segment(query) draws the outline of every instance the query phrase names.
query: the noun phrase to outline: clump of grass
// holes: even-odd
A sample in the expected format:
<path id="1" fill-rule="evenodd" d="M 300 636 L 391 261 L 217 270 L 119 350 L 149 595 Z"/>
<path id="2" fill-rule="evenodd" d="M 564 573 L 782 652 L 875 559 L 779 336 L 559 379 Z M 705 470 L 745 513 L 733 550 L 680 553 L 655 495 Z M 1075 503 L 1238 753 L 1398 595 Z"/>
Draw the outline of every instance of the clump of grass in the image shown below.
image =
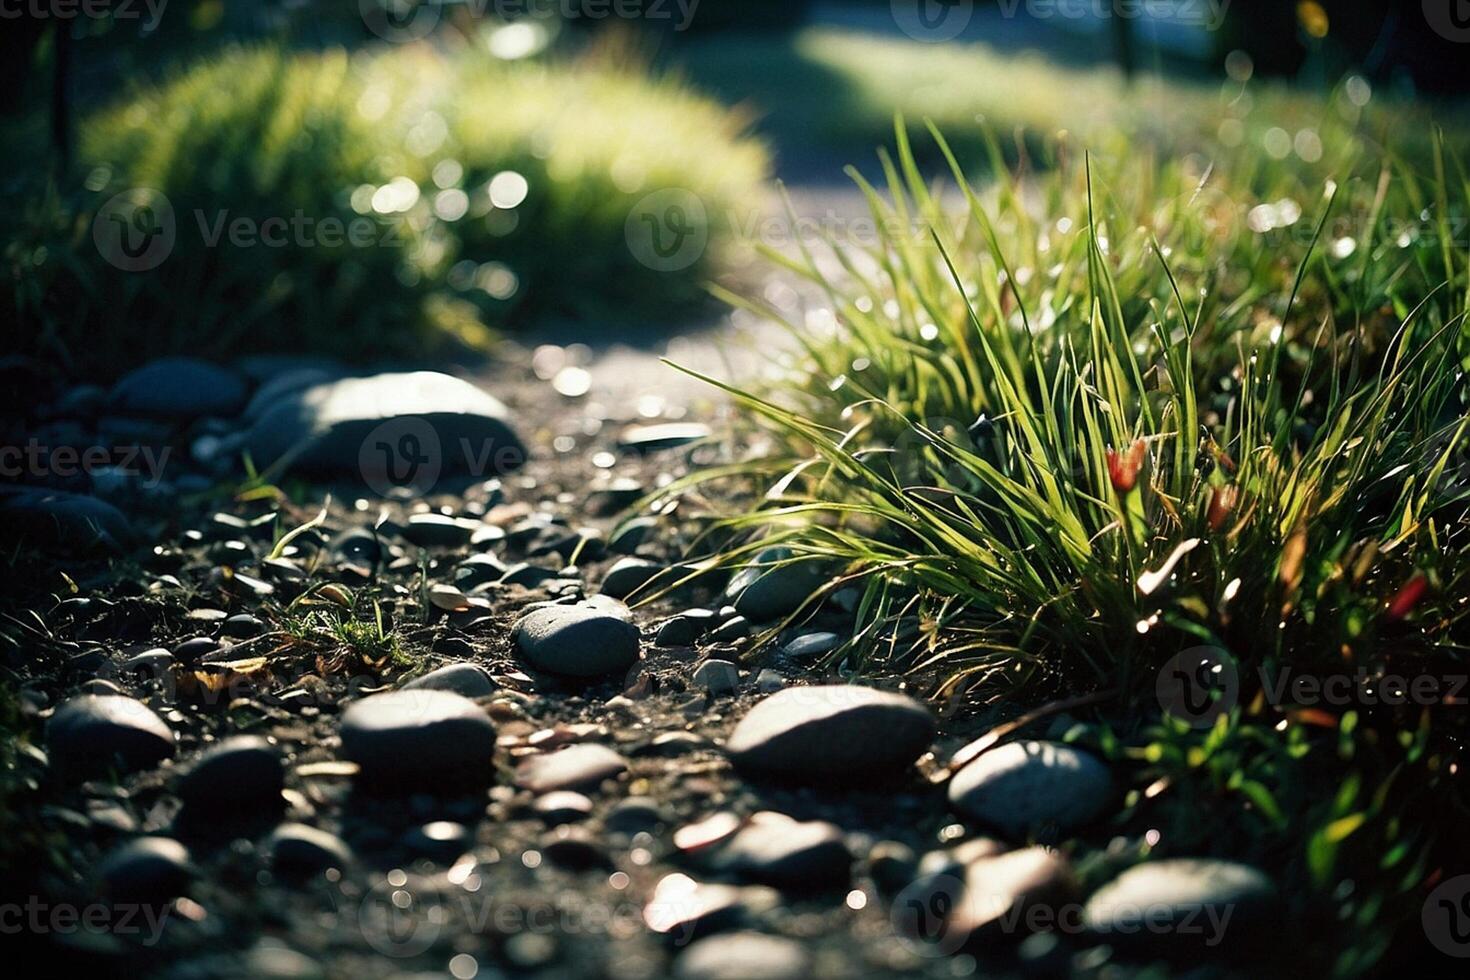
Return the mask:
<path id="1" fill-rule="evenodd" d="M 490 344 L 494 329 L 548 313 L 636 319 L 688 310 L 719 258 L 723 218 L 737 202 L 751 200 L 768 164 L 765 149 L 744 136 L 740 117 L 670 78 L 654 78 L 634 59 L 606 51 L 574 60 L 498 62 L 480 46 L 454 51 L 402 46 L 350 54 L 337 49 L 311 53 L 261 45 L 208 57 L 82 121 L 80 136 L 81 173 L 56 187 L 17 187 L 21 218 L 0 231 L 10 283 L 5 300 L 18 324 L 21 349 L 84 374 L 105 375 L 152 356 L 183 351 L 218 358 L 256 351 L 321 352 L 353 359 L 432 356 L 450 346 Z M 710 249 L 683 268 L 662 273 L 639 264 L 625 234 L 630 213 L 645 195 L 676 187 L 701 199 L 712 219 Z M 122 222 L 164 228 L 165 201 L 173 221 L 173 245 L 155 267 L 136 272 L 116 268 L 94 242 L 94 224 L 117 194 L 124 195 Z"/>
<path id="2" fill-rule="evenodd" d="M 1370 676 L 1465 673 L 1469 482 L 1465 366 L 1470 281 L 1449 221 L 1470 196 L 1458 161 L 1439 153 L 1428 175 L 1377 158 L 1327 184 L 1238 154 L 1204 164 L 1139 154 L 1116 164 L 1081 160 L 1036 180 L 1003 179 L 991 193 L 976 192 L 937 129 L 931 132 L 966 208 L 957 221 L 922 177 L 902 125 L 895 158 L 883 157 L 887 196 L 862 182 L 882 238 L 871 247 L 831 241 L 832 256 L 768 254 L 811 285 L 820 301 L 799 320 L 761 302 L 730 298 L 789 326 L 800 350 L 768 393 L 722 386 L 772 430 L 779 453 L 746 471 L 780 474 L 758 509 L 722 520 L 716 531 L 748 536 L 733 558 L 776 543 L 835 563 L 864 588 L 855 635 L 832 659 L 852 669 L 904 669 L 934 677 L 935 694 L 974 705 L 1025 704 L 1095 692 L 1104 698 L 1074 733 L 1122 762 L 1133 791 L 1119 827 L 1165 829 L 1163 853 L 1224 853 L 1278 869 L 1288 892 L 1359 928 L 1312 949 L 1349 974 L 1382 957 L 1398 923 L 1418 915 L 1414 891 L 1456 858 L 1445 815 L 1467 805 L 1452 762 L 1466 726 L 1457 705 L 1304 712 L 1265 699 L 1262 677 L 1364 671 Z M 1240 702 L 1203 732 L 1163 717 L 1154 684 L 1171 657 L 1201 643 L 1225 650 L 1241 668 Z"/>

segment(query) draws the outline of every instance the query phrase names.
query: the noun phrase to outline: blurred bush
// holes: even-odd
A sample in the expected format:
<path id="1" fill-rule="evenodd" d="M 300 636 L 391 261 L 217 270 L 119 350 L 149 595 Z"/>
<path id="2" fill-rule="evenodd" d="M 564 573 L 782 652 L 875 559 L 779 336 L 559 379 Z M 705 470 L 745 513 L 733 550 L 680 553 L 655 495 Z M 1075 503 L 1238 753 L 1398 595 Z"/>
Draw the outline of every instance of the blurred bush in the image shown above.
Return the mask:
<path id="1" fill-rule="evenodd" d="M 81 180 L 60 190 L 29 187 L 2 227 L 10 306 L 22 352 L 58 360 L 80 375 L 107 375 L 162 352 L 188 351 L 218 359 L 249 351 L 310 351 L 363 359 L 434 354 L 445 342 L 485 344 L 493 328 L 551 312 L 618 320 L 677 315 L 699 300 L 720 253 L 725 218 L 739 202 L 751 202 L 768 165 L 765 148 L 743 136 L 741 119 L 672 79 L 653 78 L 626 54 L 602 50 L 575 61 L 497 60 L 479 42 L 446 55 L 418 45 L 350 56 L 340 50 L 292 54 L 271 46 L 224 52 L 89 118 L 80 129 Z M 664 188 L 686 188 L 707 207 L 712 245 L 685 267 L 661 273 L 638 263 L 625 235 L 630 213 L 645 195 Z M 156 267 L 143 272 L 118 244 L 123 238 L 140 248 L 146 232 L 159 231 L 172 211 L 173 244 Z"/>

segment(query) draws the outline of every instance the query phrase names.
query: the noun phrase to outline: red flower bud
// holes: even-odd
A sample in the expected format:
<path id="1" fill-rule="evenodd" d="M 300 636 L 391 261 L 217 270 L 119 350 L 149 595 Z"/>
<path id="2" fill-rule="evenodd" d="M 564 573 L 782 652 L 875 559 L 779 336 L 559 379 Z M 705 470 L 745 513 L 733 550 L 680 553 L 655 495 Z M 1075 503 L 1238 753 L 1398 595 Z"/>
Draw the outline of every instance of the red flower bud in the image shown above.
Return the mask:
<path id="1" fill-rule="evenodd" d="M 1422 573 L 1417 572 L 1401 586 L 1390 602 L 1385 616 L 1390 622 L 1400 621 L 1415 609 L 1428 590 L 1428 578 Z"/>
<path id="2" fill-rule="evenodd" d="M 1233 484 L 1216 487 L 1212 489 L 1207 512 L 1207 523 L 1212 531 L 1217 531 L 1225 524 L 1237 502 L 1239 497 L 1239 488 Z"/>
<path id="3" fill-rule="evenodd" d="M 1127 494 L 1133 490 L 1137 481 L 1137 476 L 1146 459 L 1146 445 L 1143 439 L 1137 439 L 1123 454 L 1111 449 L 1106 450 L 1106 459 L 1110 480 L 1114 489 L 1120 494 Z"/>

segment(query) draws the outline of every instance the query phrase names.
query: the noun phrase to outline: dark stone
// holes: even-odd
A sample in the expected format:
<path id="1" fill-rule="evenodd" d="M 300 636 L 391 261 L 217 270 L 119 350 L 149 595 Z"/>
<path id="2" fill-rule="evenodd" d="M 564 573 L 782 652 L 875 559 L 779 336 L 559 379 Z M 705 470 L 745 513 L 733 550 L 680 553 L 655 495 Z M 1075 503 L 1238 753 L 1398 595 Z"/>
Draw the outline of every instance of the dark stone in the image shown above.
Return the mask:
<path id="1" fill-rule="evenodd" d="M 759 551 L 751 564 L 737 572 L 726 588 L 725 595 L 742 616 L 755 623 L 765 623 L 785 617 L 797 611 L 829 578 L 830 568 L 822 561 L 812 558 L 797 558 L 790 548 L 774 547 Z"/>
<path id="2" fill-rule="evenodd" d="M 527 661 L 536 669 L 571 677 L 589 678 L 624 672 L 638 660 L 640 639 L 638 629 L 622 618 L 585 605 L 567 606 L 554 605 L 539 609 L 522 618 L 516 625 L 514 631 L 518 647 Z"/>
<path id="3" fill-rule="evenodd" d="M 416 690 L 420 689 L 448 691 L 470 698 L 478 698 L 492 695 L 498 688 L 487 670 L 479 664 L 468 662 L 460 662 L 446 665 L 411 680 L 403 685 L 403 690 Z"/>
<path id="4" fill-rule="evenodd" d="M 178 794 L 187 807 L 206 810 L 254 810 L 281 806 L 284 784 L 282 760 L 279 750 L 264 738 L 256 736 L 233 736 L 206 750 L 179 781 Z"/>
<path id="5" fill-rule="evenodd" d="M 61 706 L 47 724 L 47 741 L 52 762 L 68 776 L 83 778 L 100 775 L 112 770 L 126 773 L 151 768 L 174 755 L 175 749 L 174 734 L 162 719 L 144 704 L 131 698 L 116 696 L 86 696 L 70 700 Z"/>
<path id="6" fill-rule="evenodd" d="M 656 637 L 655 644 L 660 647 L 692 646 L 698 639 L 716 625 L 716 613 L 706 609 L 690 609 L 673 617 L 662 624 Z"/>
<path id="7" fill-rule="evenodd" d="M 1027 741 L 1010 743 L 984 752 L 958 771 L 950 780 L 949 799 L 955 810 L 998 830 L 1012 840 L 1022 840 L 1033 834 L 1069 833 L 1090 823 L 1106 809 L 1112 793 L 1112 777 L 1106 765 L 1088 752 L 1057 743 Z"/>
<path id="8" fill-rule="evenodd" d="M 155 836 L 138 838 L 119 846 L 102 861 L 97 870 L 97 877 L 104 893 L 116 903 L 162 903 L 184 894 L 195 874 L 187 848 L 172 838 Z"/>
<path id="9" fill-rule="evenodd" d="M 195 358 L 172 357 L 153 361 L 123 376 L 113 387 L 109 396 L 109 407 L 113 412 L 152 418 L 186 421 L 202 416 L 234 416 L 245 406 L 247 390 L 244 380 L 234 372 Z"/>
<path id="10" fill-rule="evenodd" d="M 608 571 L 604 577 L 601 590 L 602 594 L 619 599 L 626 599 L 652 581 L 664 570 L 664 566 L 639 558 L 628 557 L 619 560 Z"/>
<path id="11" fill-rule="evenodd" d="M 613 749 L 594 743 L 573 745 L 554 752 L 529 757 L 519 764 L 515 777 L 516 785 L 539 795 L 559 790 L 594 790 L 606 780 L 616 777 L 627 769 L 627 761 Z"/>
<path id="12" fill-rule="evenodd" d="M 494 778 L 493 759 L 496 742 L 495 728 L 487 714 L 474 702 L 458 694 L 434 690 L 403 690 L 370 696 L 349 706 L 341 719 L 342 754 L 360 766 L 358 785 L 372 789 L 412 787 L 427 790 L 451 790 L 474 785 L 485 786 Z"/>

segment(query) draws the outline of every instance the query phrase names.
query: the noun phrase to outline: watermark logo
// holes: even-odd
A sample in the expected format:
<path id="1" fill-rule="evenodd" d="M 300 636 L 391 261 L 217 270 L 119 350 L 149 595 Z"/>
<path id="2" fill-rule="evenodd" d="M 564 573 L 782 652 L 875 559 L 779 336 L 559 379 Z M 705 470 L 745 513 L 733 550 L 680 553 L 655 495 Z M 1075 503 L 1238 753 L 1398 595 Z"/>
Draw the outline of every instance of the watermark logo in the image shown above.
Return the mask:
<path id="1" fill-rule="evenodd" d="M 0 0 L 0 20 L 13 20 L 26 17 L 36 20 L 48 19 L 63 20 L 76 19 L 130 21 L 145 20 L 142 30 L 146 33 L 155 30 L 166 8 L 168 0 Z"/>
<path id="2" fill-rule="evenodd" d="M 916 40 L 936 43 L 954 39 L 968 27 L 974 12 L 974 0 L 891 0 L 891 13 L 896 24 L 903 33 Z"/>
<path id="3" fill-rule="evenodd" d="M 1156 677 L 1156 692 L 1160 705 L 1166 713 L 1196 728 L 1204 729 L 1213 726 L 1218 718 L 1232 709 L 1238 701 L 1240 686 L 1239 673 L 1234 661 L 1226 651 L 1214 646 L 1195 646 L 1187 649 L 1170 658 Z"/>
<path id="4" fill-rule="evenodd" d="M 443 457 L 440 441 L 435 428 L 423 418 L 404 417 L 390 420 L 374 428 L 363 441 L 359 450 L 359 469 L 366 485 L 381 496 L 400 494 L 407 490 L 420 495 L 430 490 L 439 479 Z"/>
<path id="5" fill-rule="evenodd" d="M 641 198 L 630 211 L 625 224 L 625 236 L 630 252 L 638 262 L 655 271 L 670 272 L 686 269 L 699 261 L 707 248 L 709 237 L 709 221 L 704 203 L 696 194 L 682 188 L 665 188 Z"/>
<path id="6" fill-rule="evenodd" d="M 403 872 L 390 872 L 388 879 L 375 883 L 366 893 L 358 908 L 358 924 L 364 939 L 378 952 L 385 956 L 396 958 L 414 957 L 427 951 L 439 938 L 446 915 L 436 893 L 429 889 L 410 890 Z"/>
<path id="7" fill-rule="evenodd" d="M 359 8 L 364 25 L 376 36 L 390 43 L 407 43 L 419 40 L 429 35 L 439 24 L 441 17 L 441 5 L 433 0 L 359 0 Z"/>
<path id="8" fill-rule="evenodd" d="M 1432 29 L 1442 37 L 1453 42 L 1463 43 L 1470 42 L 1470 0 L 1423 0 L 1422 5 L 1425 18 Z"/>
<path id="9" fill-rule="evenodd" d="M 1456 958 L 1470 958 L 1470 875 L 1458 875 L 1439 884 L 1426 898 L 1421 911 L 1421 922 L 1427 938 L 1436 949 L 1448 956 Z"/>
<path id="10" fill-rule="evenodd" d="M 954 926 L 953 914 L 966 899 L 965 882 L 953 874 L 940 873 L 920 877 L 897 894 L 890 908 L 890 919 L 895 934 L 912 953 L 928 958 L 941 958 L 956 952 L 968 938 L 968 930 Z"/>
<path id="11" fill-rule="evenodd" d="M 133 188 L 114 195 L 99 210 L 93 222 L 93 240 L 100 254 L 112 265 L 126 272 L 142 272 L 154 269 L 164 261 L 172 251 L 177 237 L 174 212 L 170 202 L 161 192 L 148 188 Z"/>

